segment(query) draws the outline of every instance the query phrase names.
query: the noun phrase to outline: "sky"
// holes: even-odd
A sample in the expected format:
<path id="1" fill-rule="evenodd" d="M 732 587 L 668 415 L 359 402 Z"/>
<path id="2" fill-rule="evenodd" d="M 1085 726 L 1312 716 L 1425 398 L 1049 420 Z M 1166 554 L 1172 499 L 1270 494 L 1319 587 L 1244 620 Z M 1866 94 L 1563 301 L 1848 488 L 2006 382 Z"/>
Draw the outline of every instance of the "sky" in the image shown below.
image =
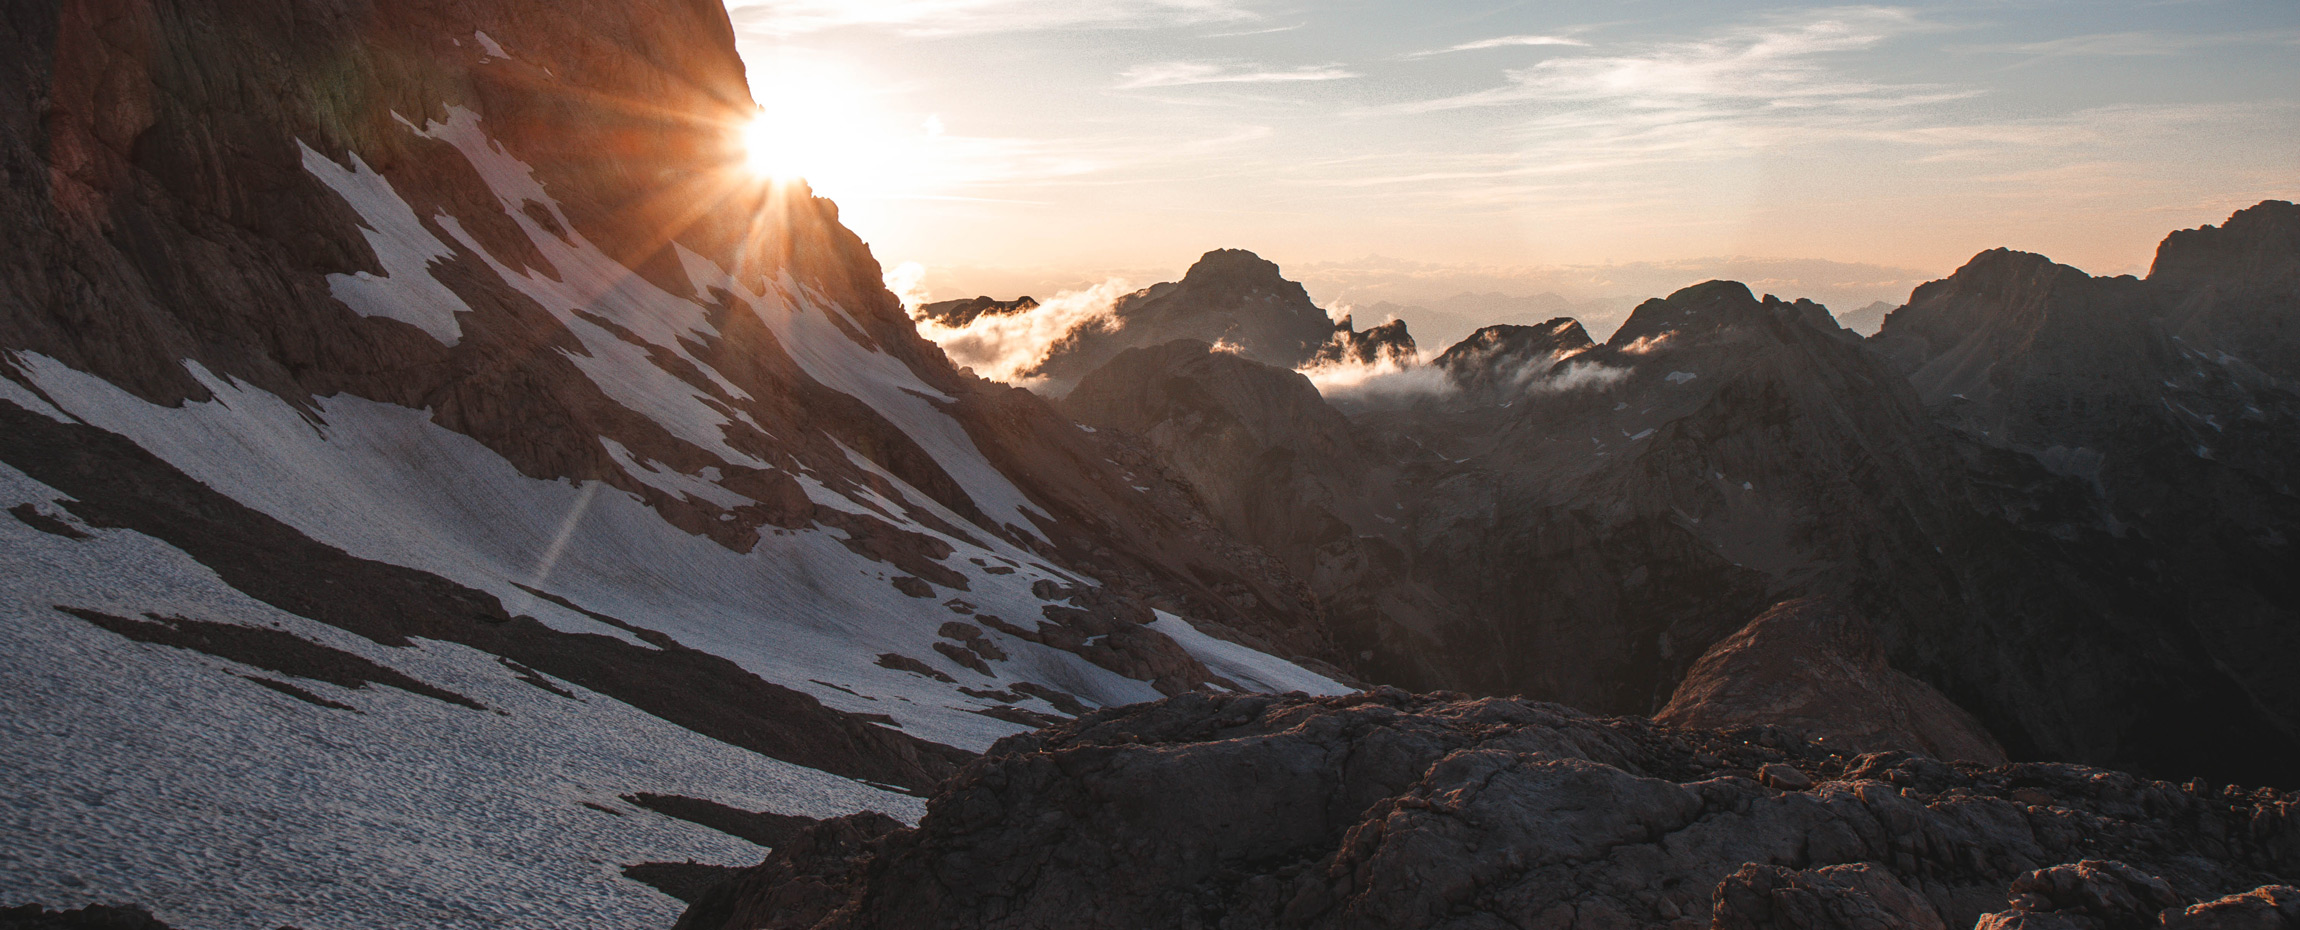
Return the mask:
<path id="1" fill-rule="evenodd" d="M 1846 311 L 1949 273 L 1978 251 L 2002 245 L 2039 252 L 2097 274 L 2142 273 L 2166 231 L 2214 222 L 2261 199 L 2300 199 L 2300 0 L 2015 0 L 1908 6 L 1788 6 L 1720 0 L 1418 0 L 728 0 L 755 95 L 768 115 L 760 165 L 809 178 L 891 270 L 909 264 L 919 297 L 1040 295 L 1124 278 L 1141 285 L 1174 278 L 1207 249 L 1245 247 L 1279 263 L 1326 305 L 1425 304 L 1464 292 L 1585 299 L 1652 296 L 1717 275 Z"/>

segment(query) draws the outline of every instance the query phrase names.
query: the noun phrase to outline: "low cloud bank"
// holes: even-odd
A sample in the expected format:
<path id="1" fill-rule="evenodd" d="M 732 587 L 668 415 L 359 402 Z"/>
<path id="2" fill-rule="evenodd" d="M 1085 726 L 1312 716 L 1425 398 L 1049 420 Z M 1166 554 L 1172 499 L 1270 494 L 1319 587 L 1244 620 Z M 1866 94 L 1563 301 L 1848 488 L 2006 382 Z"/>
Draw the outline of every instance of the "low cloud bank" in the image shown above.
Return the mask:
<path id="1" fill-rule="evenodd" d="M 1383 357 L 1373 362 L 1345 361 L 1324 362 L 1299 369 L 1328 400 L 1344 401 L 1409 400 L 1422 397 L 1432 397 L 1457 392 L 1459 388 L 1445 370 L 1418 361 L 1402 362 L 1392 357 Z"/>
<path id="2" fill-rule="evenodd" d="M 1063 338 L 1081 330 L 1108 330 L 1114 328 L 1113 306 L 1118 299 L 1137 289 L 1124 279 L 1112 279 L 1086 289 L 1065 291 L 1040 302 L 1037 307 L 1016 313 L 982 315 L 962 326 L 950 326 L 931 319 L 916 319 L 919 334 L 941 346 L 955 364 L 972 369 L 981 377 L 1026 387 L 1034 386 L 1040 380 L 1026 375 L 1047 359 L 1052 348 Z M 906 297 L 906 307 L 917 308 Z"/>
<path id="3" fill-rule="evenodd" d="M 1353 361 L 1326 362 L 1298 369 L 1331 402 L 1404 402 L 1466 394 L 1469 390 L 1453 372 L 1422 359 L 1402 361 L 1394 358 L 1382 358 L 1370 363 Z M 1483 381 L 1482 391 L 1506 402 L 1510 397 L 1531 397 L 1607 388 L 1624 380 L 1632 369 L 1596 361 L 1573 361 L 1571 355 L 1550 355 L 1526 362 L 1497 365 Z"/>

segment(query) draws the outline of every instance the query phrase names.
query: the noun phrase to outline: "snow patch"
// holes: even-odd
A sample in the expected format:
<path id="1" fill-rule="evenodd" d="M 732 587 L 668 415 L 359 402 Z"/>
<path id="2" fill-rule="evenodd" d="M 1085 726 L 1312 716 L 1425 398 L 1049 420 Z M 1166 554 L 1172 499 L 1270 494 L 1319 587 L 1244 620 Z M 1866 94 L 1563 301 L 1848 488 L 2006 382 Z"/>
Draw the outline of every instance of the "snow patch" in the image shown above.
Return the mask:
<path id="1" fill-rule="evenodd" d="M 968 497 L 994 524 L 1037 537 L 1035 519 L 1048 519 L 982 453 L 960 423 L 935 405 L 956 400 L 925 383 L 899 359 L 855 342 L 829 315 L 835 305 L 810 293 L 784 274 L 755 292 L 716 263 L 681 246 L 674 247 L 698 293 L 722 289 L 747 306 L 768 326 L 804 372 L 824 385 L 863 401 L 912 438 L 960 487 Z"/>
<path id="2" fill-rule="evenodd" d="M 1280 658 L 1204 634 L 1182 618 L 1163 611 L 1157 611 L 1155 620 L 1146 627 L 1167 636 L 1214 673 L 1252 689 L 1275 693 L 1298 691 L 1315 695 L 1349 694 L 1353 689 Z"/>
<path id="3" fill-rule="evenodd" d="M 752 499 L 731 491 L 713 482 L 710 477 L 715 475 L 715 469 L 705 468 L 705 475 L 688 475 L 667 467 L 659 468 L 653 460 L 638 458 L 618 441 L 602 436 L 598 439 L 611 458 L 635 480 L 675 497 L 684 497 L 707 502 L 727 510 L 757 503 Z"/>
<path id="4" fill-rule="evenodd" d="M 452 250 L 424 227 L 405 200 L 355 152 L 348 170 L 299 140 L 304 168 L 338 195 L 359 215 L 365 239 L 385 271 L 379 276 L 364 271 L 327 276 L 331 295 L 361 316 L 390 318 L 415 326 L 450 347 L 460 342 L 460 329 L 455 314 L 471 310 L 465 302 L 431 274 L 431 263 L 452 257 Z"/>

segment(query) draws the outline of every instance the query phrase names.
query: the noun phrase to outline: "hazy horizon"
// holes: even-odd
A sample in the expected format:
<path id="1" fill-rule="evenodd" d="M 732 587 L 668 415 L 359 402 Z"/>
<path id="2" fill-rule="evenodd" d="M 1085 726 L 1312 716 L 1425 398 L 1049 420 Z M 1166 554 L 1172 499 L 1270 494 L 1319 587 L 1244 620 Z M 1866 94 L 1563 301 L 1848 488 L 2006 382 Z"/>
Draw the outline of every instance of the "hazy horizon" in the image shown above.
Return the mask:
<path id="1" fill-rule="evenodd" d="M 789 135 L 788 168 L 808 176 L 890 268 L 916 262 L 927 297 L 1042 295 L 1121 277 L 1139 285 L 1171 279 L 1207 249 L 1246 248 L 1275 261 L 1326 305 L 1425 304 L 1457 293 L 1558 294 L 1575 301 L 1650 296 L 1709 277 L 1733 277 L 1785 297 L 1812 297 L 1843 313 L 1949 273 L 1978 251 L 2003 246 L 2037 252 L 2096 274 L 2142 273 L 2165 232 L 2215 222 L 2254 202 L 2300 195 L 2300 4 L 2244 2 L 2001 2 L 1916 6 L 1787 7 L 1744 3 L 1262 3 L 1249 0 L 1101 0 L 1061 5 L 1000 0 L 729 0 L 756 97 Z"/>

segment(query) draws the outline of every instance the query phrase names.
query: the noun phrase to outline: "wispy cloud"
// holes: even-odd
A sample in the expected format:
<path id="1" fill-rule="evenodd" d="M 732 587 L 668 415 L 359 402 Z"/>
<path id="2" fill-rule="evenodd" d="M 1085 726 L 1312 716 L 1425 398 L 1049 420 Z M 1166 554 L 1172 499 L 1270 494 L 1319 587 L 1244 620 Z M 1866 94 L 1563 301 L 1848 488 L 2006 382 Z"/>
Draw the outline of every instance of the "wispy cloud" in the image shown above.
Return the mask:
<path id="1" fill-rule="evenodd" d="M 1954 51 L 2019 54 L 2041 57 L 2169 57 L 2217 47 L 2276 45 L 2300 46 L 2300 32 L 2289 30 L 2196 34 L 2153 32 L 2128 32 L 2079 35 L 2038 42 L 1969 46 Z"/>
<path id="2" fill-rule="evenodd" d="M 1199 38 L 1206 39 L 1231 38 L 1264 35 L 1294 31 L 1304 28 L 1308 23 L 1304 22 L 1291 25 L 1238 31 L 1215 33 L 1200 36 Z"/>
<path id="3" fill-rule="evenodd" d="M 1080 27 L 1180 27 L 1255 21 L 1261 17 L 1234 0 L 1066 0 L 1058 3 L 1041 0 L 729 0 L 729 11 L 737 30 L 767 35 L 790 36 L 851 27 L 879 27 L 916 35 L 980 34 Z"/>
<path id="4" fill-rule="evenodd" d="M 1284 70 L 1269 70 L 1256 65 L 1233 66 L 1206 62 L 1175 61 L 1148 64 L 1130 68 L 1121 74 L 1117 89 L 1137 89 L 1209 84 L 1314 82 L 1354 78 L 1357 74 L 1337 65 L 1307 66 Z"/>
<path id="5" fill-rule="evenodd" d="M 1878 84 L 1853 78 L 1828 65 L 1828 55 L 1869 49 L 1894 37 L 1928 28 L 1908 11 L 1870 7 L 1816 11 L 1800 21 L 1780 20 L 1729 30 L 1712 39 L 1654 44 L 1615 55 L 1562 57 L 1505 72 L 1508 82 L 1501 87 L 1407 105 L 1405 110 L 1430 111 L 1538 102 L 1550 104 L 1603 104 L 1645 111 L 1669 110 L 1702 111 L 1886 104 L 1939 92 L 1935 87 Z"/>
<path id="6" fill-rule="evenodd" d="M 1511 47 L 1563 46 L 1568 47 L 1586 47 L 1590 43 L 1570 37 L 1551 35 L 1510 35 L 1468 42 L 1444 48 L 1413 53 L 1404 57 L 1411 59 L 1461 52 Z"/>
<path id="7" fill-rule="evenodd" d="M 1568 55 L 1505 71 L 1506 83 L 1489 89 L 1386 108 L 1389 112 L 1411 114 L 1486 108 L 1523 109 L 1528 115 L 1516 122 L 1517 150 L 1502 164 L 1425 166 L 1390 178 L 1364 177 L 1361 182 L 1432 181 L 1503 174 L 1526 178 L 1570 178 L 1609 174 L 1633 165 L 1716 160 L 1891 128 L 1904 128 L 1943 118 L 1941 105 L 1977 95 L 1976 89 L 1936 84 L 1887 83 L 1858 75 L 1854 58 L 1894 39 L 1938 28 L 1905 10 L 1854 6 L 1784 15 L 1725 29 L 1708 38 L 1620 46 L 1606 54 Z"/>

